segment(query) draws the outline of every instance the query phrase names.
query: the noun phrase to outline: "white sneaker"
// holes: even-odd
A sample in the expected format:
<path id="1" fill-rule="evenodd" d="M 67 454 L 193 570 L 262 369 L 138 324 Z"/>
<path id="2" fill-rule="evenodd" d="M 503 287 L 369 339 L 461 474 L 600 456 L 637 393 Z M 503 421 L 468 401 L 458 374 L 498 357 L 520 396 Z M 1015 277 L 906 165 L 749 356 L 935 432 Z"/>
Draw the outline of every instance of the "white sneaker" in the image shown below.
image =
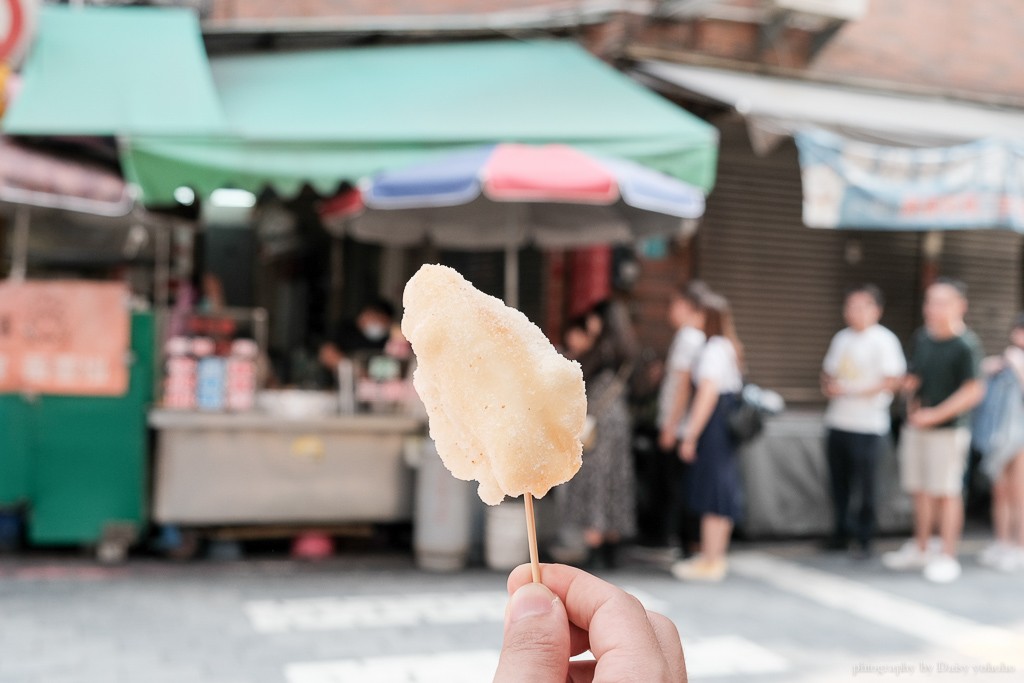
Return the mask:
<path id="1" fill-rule="evenodd" d="M 950 583 L 956 580 L 961 574 L 961 566 L 958 560 L 950 555 L 940 554 L 929 562 L 924 569 L 924 577 L 928 580 L 935 583 Z"/>
<path id="2" fill-rule="evenodd" d="M 1000 541 L 995 541 L 984 548 L 978 556 L 978 563 L 986 567 L 995 568 L 1005 554 L 1013 549 L 1013 545 Z"/>
<path id="3" fill-rule="evenodd" d="M 991 566 L 999 571 L 1010 573 L 1024 570 L 1024 548 L 1007 545 Z"/>
<path id="4" fill-rule="evenodd" d="M 881 558 L 882 563 L 887 569 L 900 570 L 923 569 L 935 555 L 930 543 L 927 551 L 920 550 L 915 539 L 909 539 L 898 550 L 884 553 Z"/>

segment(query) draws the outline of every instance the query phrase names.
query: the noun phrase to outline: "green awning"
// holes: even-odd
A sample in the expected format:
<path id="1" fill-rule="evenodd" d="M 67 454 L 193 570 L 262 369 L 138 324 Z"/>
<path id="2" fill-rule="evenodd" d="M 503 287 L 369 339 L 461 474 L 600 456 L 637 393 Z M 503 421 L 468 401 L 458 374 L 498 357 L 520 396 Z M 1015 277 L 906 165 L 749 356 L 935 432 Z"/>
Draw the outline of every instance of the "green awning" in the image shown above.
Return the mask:
<path id="1" fill-rule="evenodd" d="M 382 47 L 224 57 L 211 59 L 212 76 L 234 135 L 194 137 L 133 136 L 124 147 L 123 159 L 128 177 L 141 187 L 146 204 L 170 203 L 175 189 L 187 185 L 203 197 L 219 187 L 236 187 L 256 192 L 268 186 L 286 197 L 308 182 L 323 194 L 334 192 L 341 181 L 354 181 L 378 171 L 418 161 L 428 154 L 494 142 L 567 143 L 591 152 L 621 156 L 661 170 L 707 190 L 713 185 L 717 150 L 716 129 L 608 67 L 574 43 L 554 41 L 499 41 Z"/>
<path id="2" fill-rule="evenodd" d="M 37 33 L 22 74 L 22 88 L 1 122 L 7 134 L 28 135 L 206 135 L 227 133 L 226 122 L 218 101 L 195 14 L 187 9 L 66 7 L 48 5 L 41 8 Z"/>

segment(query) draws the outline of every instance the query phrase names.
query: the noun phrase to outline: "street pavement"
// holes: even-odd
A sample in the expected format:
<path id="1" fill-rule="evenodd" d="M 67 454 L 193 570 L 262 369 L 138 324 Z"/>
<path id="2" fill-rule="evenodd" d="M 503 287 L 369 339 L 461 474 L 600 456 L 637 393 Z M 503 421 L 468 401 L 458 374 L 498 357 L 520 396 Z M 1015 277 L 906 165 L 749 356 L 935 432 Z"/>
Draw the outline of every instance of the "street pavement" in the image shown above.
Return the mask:
<path id="1" fill-rule="evenodd" d="M 346 553 L 323 563 L 299 563 L 266 555 L 233 562 L 204 560 L 183 564 L 143 558 L 118 567 L 101 567 L 86 558 L 35 554 L 0 558 L 0 683 L 459 683 L 491 680 L 500 644 L 505 596 L 505 573 L 476 568 L 448 575 L 419 572 L 407 552 Z M 966 543 L 962 579 L 948 586 L 929 584 L 918 574 L 887 572 L 876 559 L 857 562 L 841 554 L 823 554 L 807 543 L 737 545 L 730 576 L 718 586 L 676 582 L 658 562 L 633 560 L 626 568 L 602 574 L 674 620 L 682 633 L 691 681 L 715 683 L 808 683 L 863 680 L 972 681 L 996 683 L 1024 681 L 1024 574 L 1002 574 L 979 566 L 973 557 L 983 544 L 981 539 Z"/>

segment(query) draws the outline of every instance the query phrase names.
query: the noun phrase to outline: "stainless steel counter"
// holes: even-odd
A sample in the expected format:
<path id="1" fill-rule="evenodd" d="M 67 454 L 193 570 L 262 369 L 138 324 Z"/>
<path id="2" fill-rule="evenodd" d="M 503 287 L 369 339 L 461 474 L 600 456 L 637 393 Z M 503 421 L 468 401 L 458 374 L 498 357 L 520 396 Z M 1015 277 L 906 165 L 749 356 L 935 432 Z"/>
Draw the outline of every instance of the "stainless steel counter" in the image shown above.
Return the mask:
<path id="1" fill-rule="evenodd" d="M 229 414 L 155 410 L 150 415 L 150 424 L 157 432 L 153 516 L 157 522 L 196 526 L 249 524 L 390 522 L 411 520 L 412 473 L 402 458 L 406 439 L 426 434 L 425 422 L 412 416 L 373 414 L 305 419 L 288 419 L 257 412 Z"/>
<path id="2" fill-rule="evenodd" d="M 402 414 L 362 414 L 299 419 L 287 418 L 256 411 L 237 413 L 221 413 L 156 409 L 149 413 L 149 424 L 157 429 L 236 430 L 281 431 L 295 432 L 310 431 L 338 432 L 389 433 L 401 432 L 411 434 L 425 430 L 425 420 Z"/>

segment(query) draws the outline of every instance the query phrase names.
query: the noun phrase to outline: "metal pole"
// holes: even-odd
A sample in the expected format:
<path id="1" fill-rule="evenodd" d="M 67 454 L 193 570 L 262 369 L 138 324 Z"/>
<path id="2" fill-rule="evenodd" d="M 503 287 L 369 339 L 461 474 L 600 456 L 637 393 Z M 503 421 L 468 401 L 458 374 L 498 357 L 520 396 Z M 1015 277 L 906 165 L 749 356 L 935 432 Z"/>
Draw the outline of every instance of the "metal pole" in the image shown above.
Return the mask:
<path id="1" fill-rule="evenodd" d="M 28 246 L 30 227 L 30 207 L 23 205 L 18 205 L 15 210 L 14 225 L 12 244 L 12 265 L 9 277 L 11 281 L 19 282 L 24 281 L 27 273 Z"/>
<path id="2" fill-rule="evenodd" d="M 344 237 L 339 236 L 331 238 L 329 257 L 329 286 L 326 321 L 327 332 L 332 333 L 338 329 L 342 318 L 342 310 L 344 306 Z"/>
<path id="3" fill-rule="evenodd" d="M 505 302 L 509 307 L 518 308 L 519 270 L 519 244 L 510 242 L 504 251 L 504 280 Z M 507 235 L 510 240 L 516 235 L 516 223 L 518 218 L 516 206 L 510 205 L 505 212 Z"/>
<path id="4" fill-rule="evenodd" d="M 158 311 L 165 311 L 169 306 L 169 284 L 171 268 L 171 254 L 170 233 L 173 227 L 169 225 L 157 225 L 153 227 L 155 234 L 154 295 L 154 305 Z"/>
<path id="5" fill-rule="evenodd" d="M 505 302 L 509 307 L 518 308 L 518 295 L 519 279 L 518 275 L 519 261 L 519 253 L 518 246 L 508 246 L 505 251 L 504 266 L 504 274 Z"/>

